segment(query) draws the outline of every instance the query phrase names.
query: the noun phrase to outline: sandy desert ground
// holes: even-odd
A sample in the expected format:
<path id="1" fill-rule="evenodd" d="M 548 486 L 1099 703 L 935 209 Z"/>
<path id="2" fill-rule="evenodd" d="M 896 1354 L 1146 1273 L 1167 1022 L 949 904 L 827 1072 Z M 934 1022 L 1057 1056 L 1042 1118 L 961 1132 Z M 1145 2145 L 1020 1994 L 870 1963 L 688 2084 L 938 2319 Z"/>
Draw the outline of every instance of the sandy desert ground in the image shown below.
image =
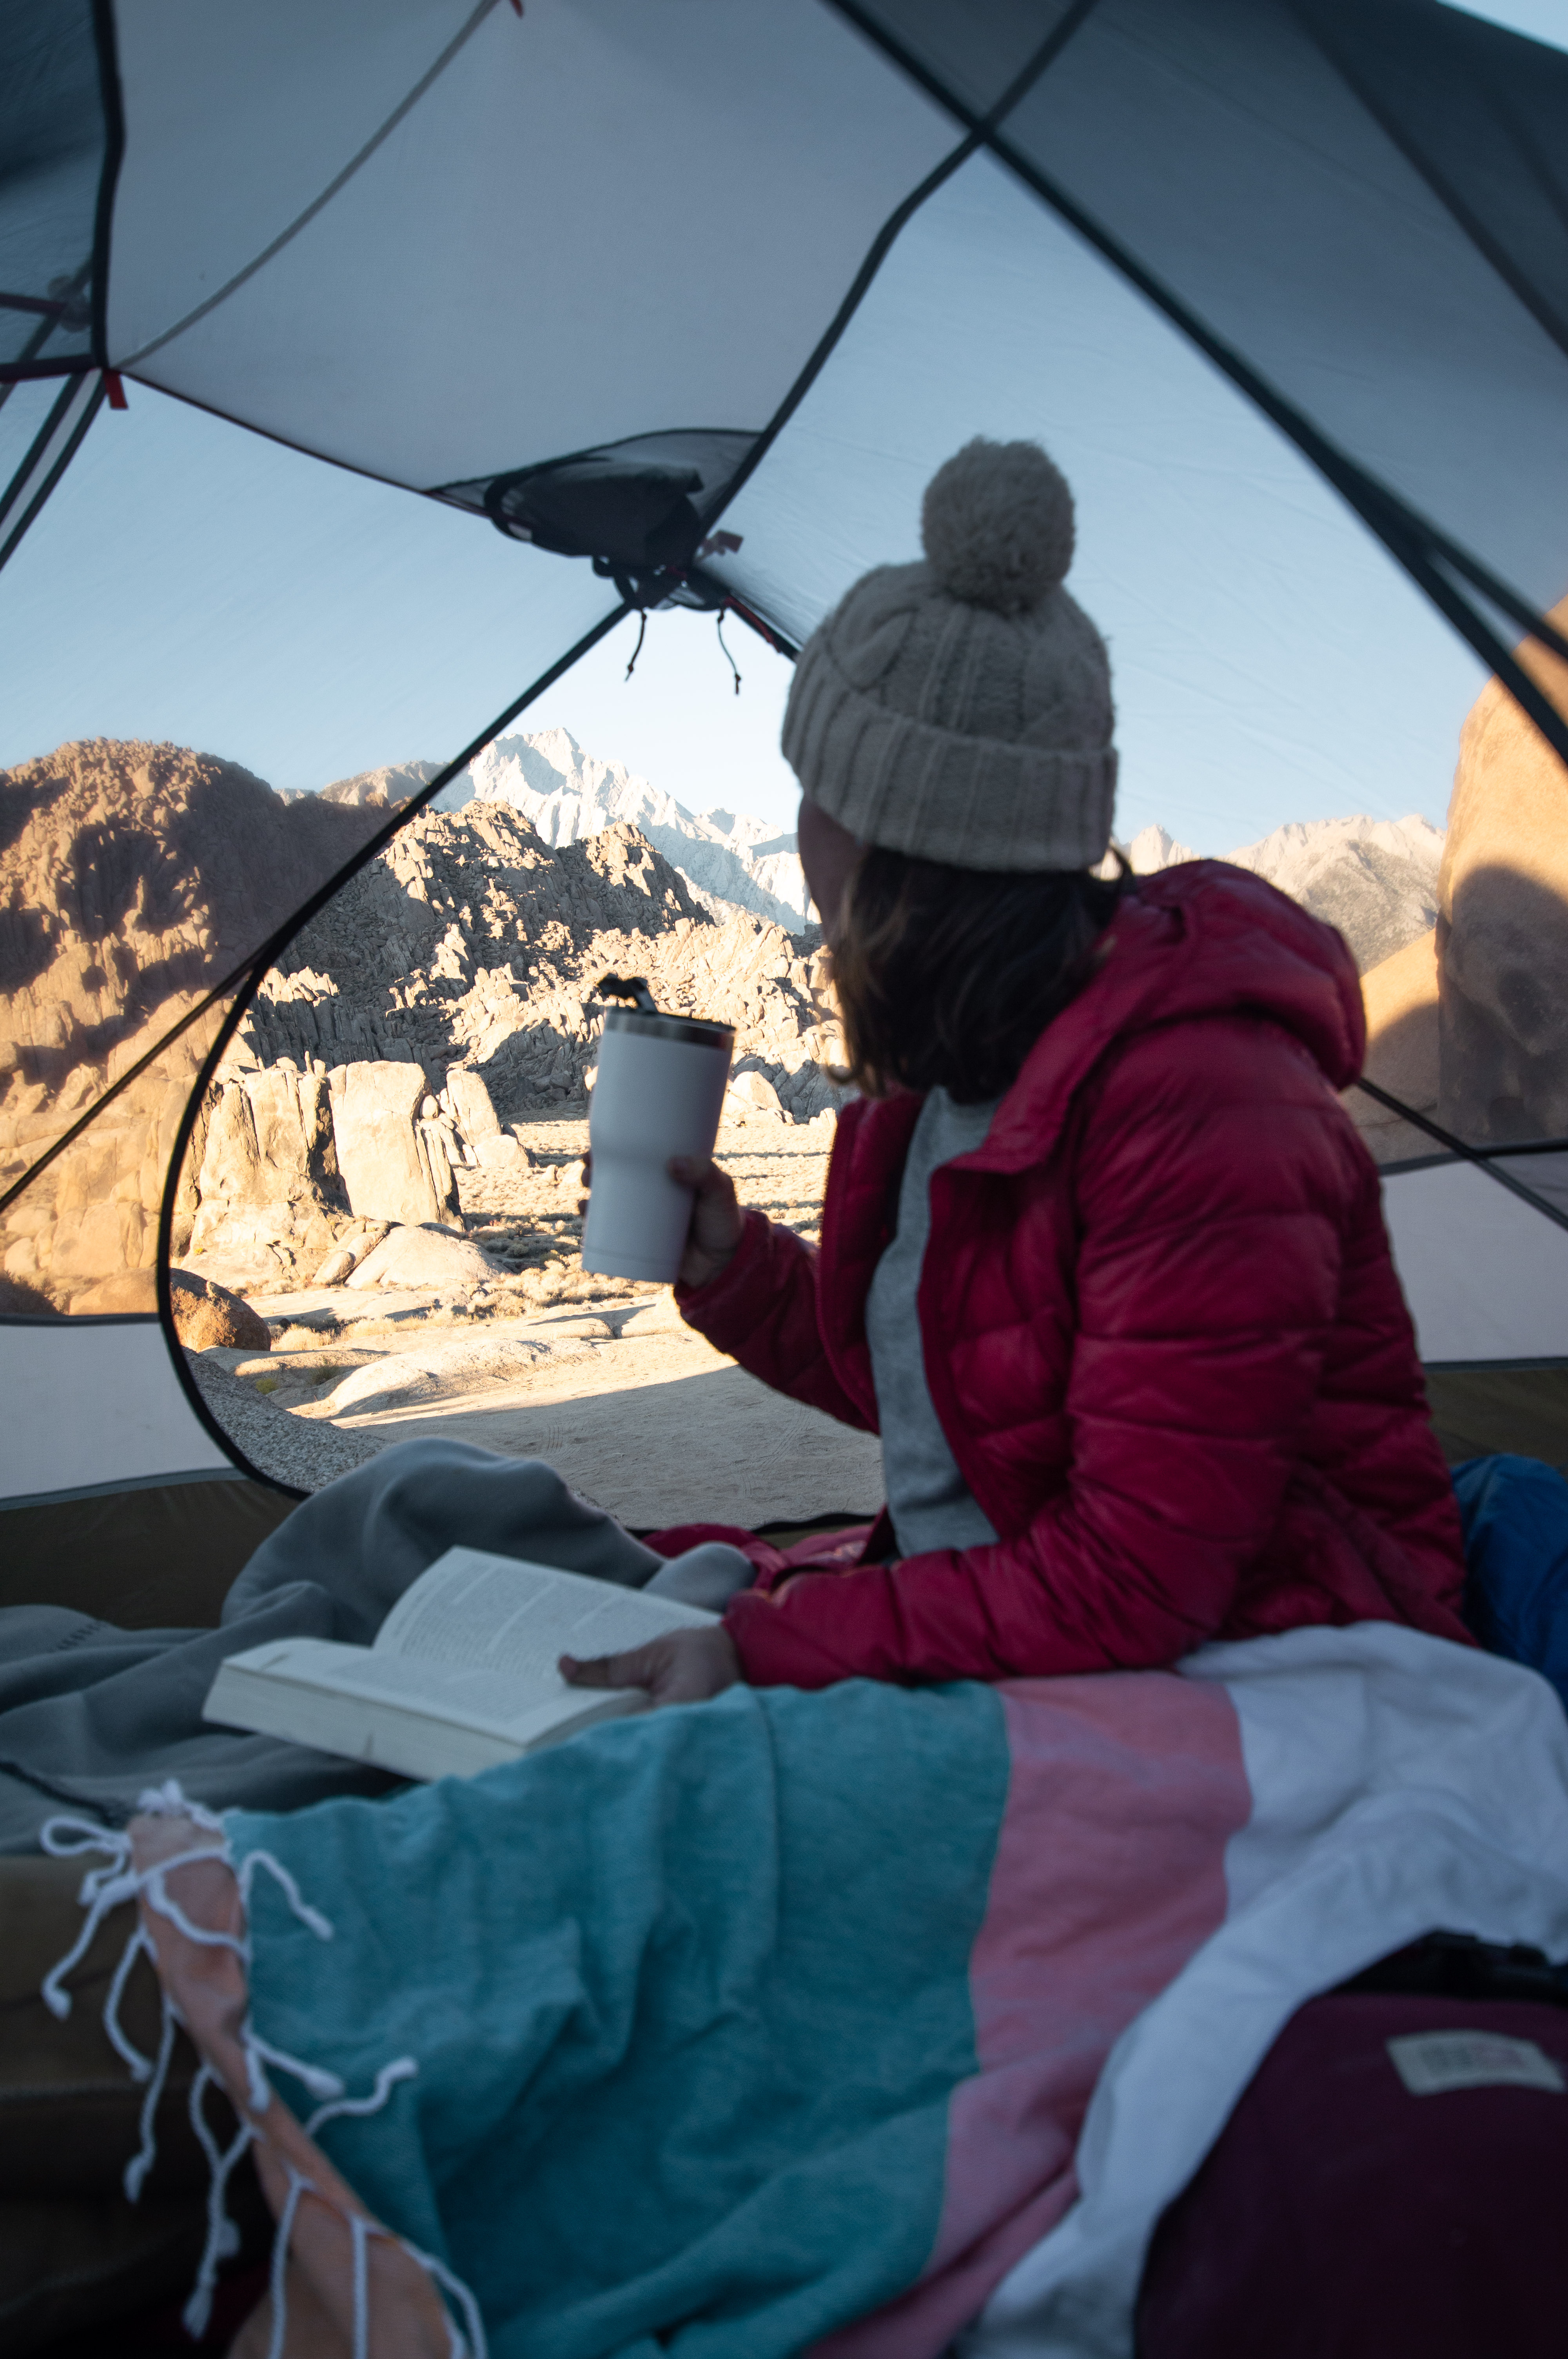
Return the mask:
<path id="1" fill-rule="evenodd" d="M 461 1174 L 462 1219 L 468 1236 L 518 1277 L 449 1296 L 433 1288 L 338 1288 L 254 1299 L 275 1334 L 270 1354 L 216 1350 L 194 1355 L 204 1390 L 228 1430 L 263 1470 L 309 1490 L 390 1443 L 432 1433 L 552 1462 L 580 1490 L 637 1529 L 706 1519 L 752 1527 L 839 1512 L 873 1514 L 883 1497 L 878 1440 L 776 1395 L 720 1355 L 682 1321 L 667 1289 L 591 1277 L 580 1269 L 578 1165 L 588 1146 L 587 1120 L 540 1120 L 525 1127 L 532 1168 Z M 802 1125 L 762 1116 L 725 1121 L 717 1149 L 744 1200 L 815 1242 L 827 1158 L 827 1125 Z"/>

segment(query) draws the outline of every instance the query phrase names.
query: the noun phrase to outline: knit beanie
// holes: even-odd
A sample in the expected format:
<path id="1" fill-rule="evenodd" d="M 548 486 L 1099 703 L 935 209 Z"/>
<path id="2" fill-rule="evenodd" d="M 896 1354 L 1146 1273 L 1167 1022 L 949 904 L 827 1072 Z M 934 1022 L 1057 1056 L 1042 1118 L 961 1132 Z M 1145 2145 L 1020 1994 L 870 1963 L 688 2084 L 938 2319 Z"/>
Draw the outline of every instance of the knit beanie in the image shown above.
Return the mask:
<path id="1" fill-rule="evenodd" d="M 786 707 L 781 746 L 806 795 L 860 842 L 975 871 L 1076 870 L 1094 866 L 1109 844 L 1117 768 L 1108 653 L 1097 629 L 1062 585 L 1075 549 L 1074 504 L 1067 482 L 1035 442 L 974 440 L 944 464 L 926 488 L 921 515 L 925 561 L 874 569 L 851 589 L 801 650 Z"/>

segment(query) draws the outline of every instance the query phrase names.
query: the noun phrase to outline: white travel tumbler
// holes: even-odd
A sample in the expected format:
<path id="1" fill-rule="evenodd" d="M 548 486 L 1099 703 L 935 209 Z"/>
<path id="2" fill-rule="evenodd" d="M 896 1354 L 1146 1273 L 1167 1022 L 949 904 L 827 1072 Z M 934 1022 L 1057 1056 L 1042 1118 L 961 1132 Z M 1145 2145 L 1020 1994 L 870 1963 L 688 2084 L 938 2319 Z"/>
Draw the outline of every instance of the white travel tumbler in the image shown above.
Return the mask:
<path id="1" fill-rule="evenodd" d="M 662 1283 L 674 1282 L 685 1250 L 695 1191 L 671 1179 L 666 1167 L 671 1157 L 709 1158 L 716 1139 L 733 1047 L 733 1027 L 659 1013 L 616 1009 L 606 1012 L 590 1108 L 591 1184 L 580 1258 L 585 1271 Z"/>

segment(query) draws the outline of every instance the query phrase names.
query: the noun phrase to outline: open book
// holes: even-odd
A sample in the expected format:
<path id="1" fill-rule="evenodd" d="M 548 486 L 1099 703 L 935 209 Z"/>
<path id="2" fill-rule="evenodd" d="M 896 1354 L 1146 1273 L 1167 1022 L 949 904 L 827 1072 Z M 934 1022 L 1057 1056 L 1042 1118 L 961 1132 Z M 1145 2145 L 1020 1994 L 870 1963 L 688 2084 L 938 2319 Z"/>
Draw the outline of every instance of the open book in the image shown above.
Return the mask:
<path id="1" fill-rule="evenodd" d="M 308 1745 L 419 1779 L 470 1774 L 549 1745 L 597 1721 L 645 1710 L 649 1701 L 643 1690 L 594 1690 L 568 1687 L 556 1667 L 562 1652 L 585 1659 L 633 1647 L 673 1629 L 714 1625 L 719 1617 L 706 1610 L 532 1563 L 457 1547 L 430 1566 L 405 1593 L 369 1647 L 305 1638 L 276 1641 L 236 1654 L 222 1663 L 202 1710 L 205 1720 Z"/>

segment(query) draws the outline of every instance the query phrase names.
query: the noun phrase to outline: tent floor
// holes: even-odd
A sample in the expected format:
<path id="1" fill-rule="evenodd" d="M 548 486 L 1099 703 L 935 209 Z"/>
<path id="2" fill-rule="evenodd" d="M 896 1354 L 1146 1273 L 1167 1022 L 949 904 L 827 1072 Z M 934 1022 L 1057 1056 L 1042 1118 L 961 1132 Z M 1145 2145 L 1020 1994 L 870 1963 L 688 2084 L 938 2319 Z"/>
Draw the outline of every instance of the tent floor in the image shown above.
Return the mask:
<path id="1" fill-rule="evenodd" d="M 238 1475 L 154 1484 L 0 1509 L 0 1607 L 47 1601 L 135 1629 L 216 1625 L 223 1598 L 252 1553 L 291 1512 L 296 1501 L 282 1492 Z"/>
<path id="2" fill-rule="evenodd" d="M 47 1601 L 101 1616 L 130 1629 L 215 1625 L 223 1597 L 254 1549 L 288 1516 L 296 1503 L 287 1494 L 237 1474 L 169 1483 L 0 1508 L 0 1606 Z M 1450 1463 L 1498 1451 L 1533 1456 L 1568 1473 L 1568 1366 L 1429 1370 L 1426 1382 L 1435 1429 Z M 848 1511 L 806 1524 L 762 1524 L 766 1536 L 785 1546 L 807 1530 L 857 1519 Z"/>
<path id="3" fill-rule="evenodd" d="M 1435 1430 L 1450 1464 L 1498 1451 L 1536 1458 L 1568 1474 L 1568 1365 L 1427 1370 L 1426 1386 Z"/>
<path id="4" fill-rule="evenodd" d="M 60 1605 L 133 1629 L 215 1626 L 228 1590 L 254 1550 L 286 1519 L 297 1503 L 282 1492 L 237 1474 L 230 1478 L 172 1483 L 0 1509 L 0 1608 L 39 1602 Z M 810 1534 L 868 1519 L 865 1513 L 843 1510 L 802 1522 L 762 1525 L 761 1535 L 785 1548 Z"/>

